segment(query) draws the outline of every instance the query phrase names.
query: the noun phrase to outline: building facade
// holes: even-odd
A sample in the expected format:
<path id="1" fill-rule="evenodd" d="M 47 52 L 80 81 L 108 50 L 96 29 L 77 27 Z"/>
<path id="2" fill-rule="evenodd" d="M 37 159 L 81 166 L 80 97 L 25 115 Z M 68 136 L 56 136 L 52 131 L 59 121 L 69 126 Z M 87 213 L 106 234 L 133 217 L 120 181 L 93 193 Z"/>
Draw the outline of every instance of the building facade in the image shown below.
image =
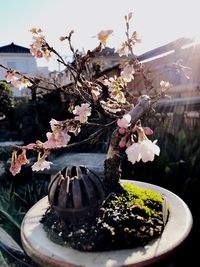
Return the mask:
<path id="1" fill-rule="evenodd" d="M 29 49 L 25 47 L 17 45 L 12 42 L 11 44 L 4 46 L 0 47 L 0 64 L 1 64 L 7 67 L 15 70 L 18 71 L 23 74 L 31 77 L 40 74 L 47 76 L 48 74 L 48 68 L 46 67 L 41 70 L 40 69 L 37 65 L 36 60 L 32 55 Z M 19 97 L 28 96 L 29 94 L 29 90 L 25 88 L 21 90 L 19 90 L 15 88 L 13 88 L 14 95 L 15 97 Z M 0 80 L 5 80 L 6 69 L 0 68 Z"/>

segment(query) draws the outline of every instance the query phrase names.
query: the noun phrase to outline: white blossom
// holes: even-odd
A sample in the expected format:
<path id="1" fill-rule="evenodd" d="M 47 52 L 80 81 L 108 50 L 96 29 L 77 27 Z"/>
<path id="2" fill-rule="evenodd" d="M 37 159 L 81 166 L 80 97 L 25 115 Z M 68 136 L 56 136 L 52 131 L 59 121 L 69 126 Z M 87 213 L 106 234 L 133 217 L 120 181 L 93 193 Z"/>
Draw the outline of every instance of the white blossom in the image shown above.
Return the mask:
<path id="1" fill-rule="evenodd" d="M 152 161 L 154 160 L 154 156 L 156 155 L 158 156 L 160 152 L 160 148 L 156 145 L 157 140 L 156 139 L 153 143 L 152 141 L 148 139 L 144 139 L 144 140 L 140 142 L 134 143 L 126 149 L 126 153 L 129 161 L 133 164 L 136 162 L 138 162 L 141 160 L 144 162 Z"/>
<path id="2" fill-rule="evenodd" d="M 45 158 L 41 157 L 43 158 L 41 158 L 36 162 L 32 165 L 32 170 L 35 171 L 41 171 L 39 170 L 43 171 L 45 169 L 50 169 L 50 165 L 54 163 L 45 160 Z"/>
<path id="3" fill-rule="evenodd" d="M 74 110 L 73 113 L 74 114 L 78 116 L 75 116 L 75 120 L 79 120 L 82 123 L 86 123 L 88 119 L 88 116 L 92 115 L 91 114 L 91 108 L 89 104 L 88 103 L 85 103 L 81 104 L 81 106 L 77 105 Z"/>

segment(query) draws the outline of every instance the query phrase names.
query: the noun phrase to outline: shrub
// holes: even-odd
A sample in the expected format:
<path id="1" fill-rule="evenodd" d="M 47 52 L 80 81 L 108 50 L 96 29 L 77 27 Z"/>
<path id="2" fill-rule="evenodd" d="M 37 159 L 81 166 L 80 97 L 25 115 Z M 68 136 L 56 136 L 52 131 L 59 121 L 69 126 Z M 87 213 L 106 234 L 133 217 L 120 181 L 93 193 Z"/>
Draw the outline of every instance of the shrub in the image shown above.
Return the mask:
<path id="1" fill-rule="evenodd" d="M 0 104 L 1 102 L 0 108 L 0 112 L 4 113 L 3 114 L 7 115 L 7 114 L 14 106 L 14 101 L 12 88 L 9 86 L 4 82 L 0 82 Z"/>

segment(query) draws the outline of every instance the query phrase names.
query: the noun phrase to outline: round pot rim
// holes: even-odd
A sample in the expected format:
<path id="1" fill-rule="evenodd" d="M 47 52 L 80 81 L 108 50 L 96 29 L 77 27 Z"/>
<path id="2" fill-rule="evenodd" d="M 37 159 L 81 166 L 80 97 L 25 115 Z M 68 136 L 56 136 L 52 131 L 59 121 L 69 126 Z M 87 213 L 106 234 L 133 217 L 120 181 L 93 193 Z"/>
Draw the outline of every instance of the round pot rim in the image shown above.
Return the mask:
<path id="1" fill-rule="evenodd" d="M 162 194 L 166 197 L 170 207 L 170 213 L 168 221 L 161 236 L 152 241 L 144 247 L 140 247 L 133 249 L 126 249 L 102 252 L 81 252 L 70 247 L 66 247 L 53 243 L 47 236 L 40 221 L 46 210 L 49 205 L 47 196 L 38 201 L 27 213 L 24 218 L 21 227 L 21 238 L 23 246 L 28 255 L 37 263 L 42 266 L 46 266 L 75 267 L 79 266 L 90 267 L 121 267 L 119 266 L 134 267 L 145 266 L 159 261 L 165 258 L 177 250 L 177 249 L 187 238 L 191 230 L 193 223 L 191 212 L 185 202 L 175 194 L 168 190 L 159 186 L 153 184 L 129 180 L 121 180 L 124 182 L 132 183 L 139 186 L 156 191 Z"/>

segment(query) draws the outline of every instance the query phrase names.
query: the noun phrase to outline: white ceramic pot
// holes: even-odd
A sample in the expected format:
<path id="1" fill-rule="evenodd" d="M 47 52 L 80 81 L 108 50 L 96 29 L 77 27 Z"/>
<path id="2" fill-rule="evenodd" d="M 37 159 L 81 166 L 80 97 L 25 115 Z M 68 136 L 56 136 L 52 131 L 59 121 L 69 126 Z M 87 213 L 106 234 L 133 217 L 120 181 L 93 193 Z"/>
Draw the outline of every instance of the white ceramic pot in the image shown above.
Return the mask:
<path id="1" fill-rule="evenodd" d="M 125 182 L 133 183 L 136 185 L 153 190 L 165 195 L 170 207 L 170 215 L 167 223 L 161 237 L 157 238 L 144 247 L 139 247 L 134 249 L 130 249 L 101 252 L 82 252 L 75 250 L 70 247 L 66 247 L 53 243 L 47 236 L 40 221 L 42 216 L 49 205 L 47 197 L 44 197 L 29 210 L 23 220 L 21 228 L 21 237 L 23 246 L 28 255 L 38 264 L 45 267 L 49 266 L 52 267 L 100 267 L 120 267 L 124 266 L 131 267 L 147 266 L 153 263 L 158 262 L 167 257 L 179 247 L 188 236 L 191 230 L 193 222 L 191 212 L 183 200 L 173 193 L 161 187 L 152 184 L 129 180 Z"/>

